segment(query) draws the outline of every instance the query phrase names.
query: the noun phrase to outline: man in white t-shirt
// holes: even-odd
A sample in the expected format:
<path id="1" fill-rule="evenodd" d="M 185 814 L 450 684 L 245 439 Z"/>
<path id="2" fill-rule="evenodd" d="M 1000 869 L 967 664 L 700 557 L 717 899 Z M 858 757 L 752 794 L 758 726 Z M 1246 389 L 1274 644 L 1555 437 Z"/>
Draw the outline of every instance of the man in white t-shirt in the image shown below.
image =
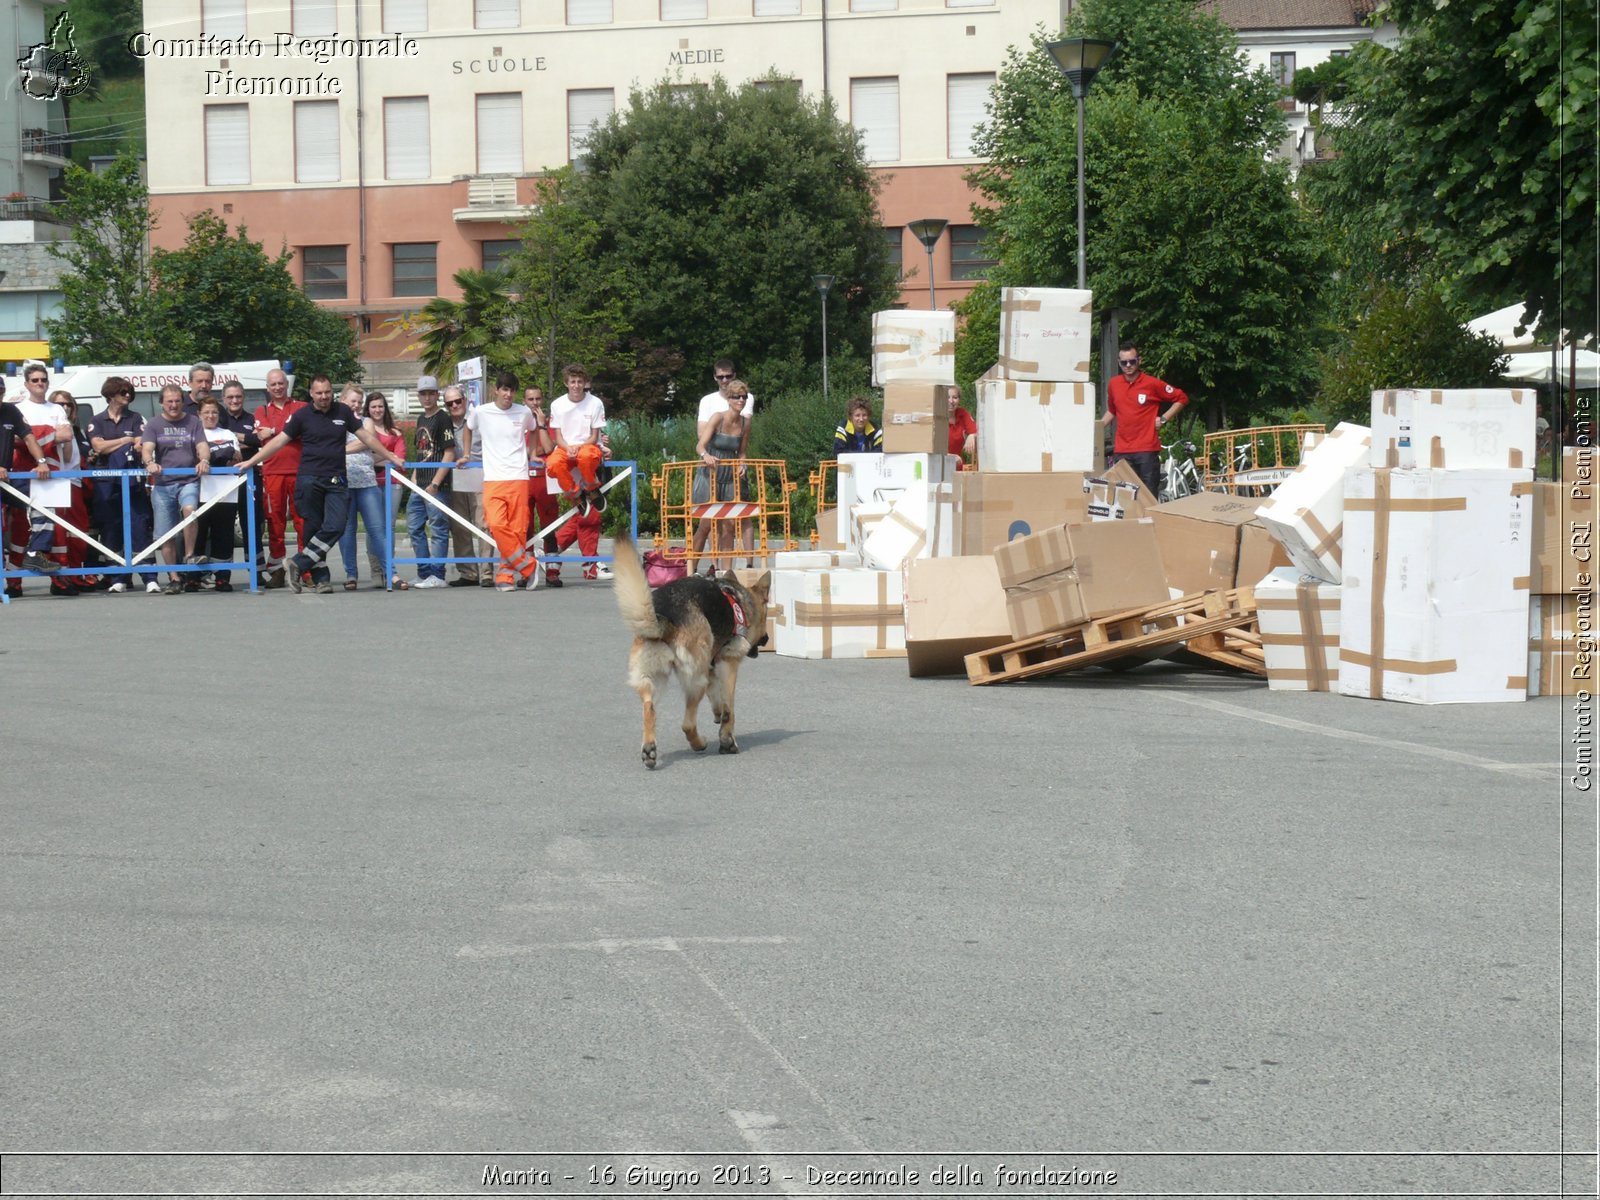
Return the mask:
<path id="1" fill-rule="evenodd" d="M 581 365 L 568 365 L 563 372 L 568 393 L 551 404 L 549 426 L 557 447 L 546 457 L 546 469 L 578 511 L 580 518 L 591 511 L 604 512 L 606 505 L 598 484 L 598 473 L 604 461 L 601 439 L 606 419 L 603 401 L 588 391 L 589 375 Z M 574 479 L 574 465 L 578 478 Z"/>
<path id="2" fill-rule="evenodd" d="M 727 395 L 730 384 L 736 381 L 736 366 L 731 358 L 721 358 L 714 363 L 713 373 L 718 389 L 701 398 L 698 409 L 697 430 L 701 430 L 707 421 L 728 410 Z M 702 520 L 698 523 L 694 532 L 694 550 L 696 557 L 702 553 L 714 523 Z M 741 522 L 747 545 L 754 546 L 754 518 L 746 518 Z M 748 429 L 755 400 L 753 393 L 748 393 L 743 413 L 745 424 Z"/>
<path id="3" fill-rule="evenodd" d="M 498 373 L 491 402 L 467 409 L 465 424 L 466 454 L 479 449 L 483 468 L 483 515 L 501 557 L 495 568 L 495 587 L 502 592 L 514 591 L 519 577 L 530 590 L 537 587 L 537 563 L 524 544 L 529 522 L 528 484 L 529 468 L 528 442 L 538 424 L 527 406 L 514 402 L 518 381 L 512 373 Z"/>

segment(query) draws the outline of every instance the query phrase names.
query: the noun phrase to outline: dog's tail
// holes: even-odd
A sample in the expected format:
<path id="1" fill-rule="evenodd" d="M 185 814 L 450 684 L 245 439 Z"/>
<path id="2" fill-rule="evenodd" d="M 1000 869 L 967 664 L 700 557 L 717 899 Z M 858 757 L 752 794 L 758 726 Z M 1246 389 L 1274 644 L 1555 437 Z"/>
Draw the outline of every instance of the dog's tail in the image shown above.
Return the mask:
<path id="1" fill-rule="evenodd" d="M 655 639 L 662 635 L 662 626 L 654 608 L 652 592 L 640 559 L 630 538 L 621 534 L 614 541 L 614 582 L 613 589 L 625 625 L 637 637 Z"/>

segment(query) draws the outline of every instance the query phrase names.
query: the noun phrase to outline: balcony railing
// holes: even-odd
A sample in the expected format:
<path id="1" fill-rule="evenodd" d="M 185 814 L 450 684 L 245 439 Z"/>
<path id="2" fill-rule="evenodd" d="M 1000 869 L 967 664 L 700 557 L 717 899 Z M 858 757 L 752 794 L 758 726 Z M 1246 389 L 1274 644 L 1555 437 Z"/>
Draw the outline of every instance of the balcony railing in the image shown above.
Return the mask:
<path id="1" fill-rule="evenodd" d="M 45 198 L 25 196 L 0 199 L 0 220 L 26 220 L 60 222 L 61 218 L 58 214 L 59 205 Z"/>
<path id="2" fill-rule="evenodd" d="M 41 129 L 24 129 L 21 134 L 23 154 L 45 155 L 65 160 L 69 157 L 67 140 L 64 136 Z"/>

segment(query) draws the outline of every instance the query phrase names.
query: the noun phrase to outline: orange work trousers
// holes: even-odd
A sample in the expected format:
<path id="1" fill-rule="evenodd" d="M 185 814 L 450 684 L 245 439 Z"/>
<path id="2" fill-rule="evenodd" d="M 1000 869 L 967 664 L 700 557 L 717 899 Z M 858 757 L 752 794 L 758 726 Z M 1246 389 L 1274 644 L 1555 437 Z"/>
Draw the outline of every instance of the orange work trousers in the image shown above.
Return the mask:
<path id="1" fill-rule="evenodd" d="M 493 536 L 500 558 L 495 567 L 496 584 L 512 584 L 518 576 L 525 578 L 531 577 L 536 567 L 535 559 L 525 548 L 529 519 L 528 485 L 524 479 L 485 481 L 483 485 L 483 507 L 487 531 Z"/>
<path id="2" fill-rule="evenodd" d="M 579 490 L 574 481 L 572 467 L 575 459 L 583 490 L 598 490 L 598 472 L 604 461 L 604 455 L 599 446 L 591 443 L 577 447 L 573 452 L 559 446 L 546 457 L 546 468 L 549 474 L 556 479 L 563 491 L 569 495 Z"/>
<path id="3" fill-rule="evenodd" d="M 274 566 L 286 556 L 286 527 L 288 520 L 292 518 L 299 547 L 304 550 L 306 542 L 302 518 L 293 502 L 297 474 L 263 474 L 263 492 L 268 538 L 268 552 Z"/>

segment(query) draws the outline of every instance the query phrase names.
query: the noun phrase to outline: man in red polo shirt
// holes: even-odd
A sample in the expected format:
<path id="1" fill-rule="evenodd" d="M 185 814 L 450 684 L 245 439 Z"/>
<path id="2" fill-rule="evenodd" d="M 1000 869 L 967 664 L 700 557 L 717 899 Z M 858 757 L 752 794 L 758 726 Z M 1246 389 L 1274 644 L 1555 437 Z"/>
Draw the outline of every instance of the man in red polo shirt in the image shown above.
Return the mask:
<path id="1" fill-rule="evenodd" d="M 263 497 L 265 502 L 270 562 L 281 564 L 286 557 L 286 525 L 292 518 L 299 548 L 304 551 L 306 544 L 303 520 L 294 503 L 294 493 L 301 455 L 299 442 L 290 442 L 284 451 L 268 461 L 262 468 Z M 275 367 L 267 373 L 266 382 L 269 403 L 257 409 L 255 416 L 258 435 L 263 444 L 282 431 L 293 413 L 307 406 L 304 402 L 290 399 L 287 374 Z M 284 587 L 285 581 L 280 564 L 267 571 L 266 587 Z"/>
<path id="2" fill-rule="evenodd" d="M 1126 460 L 1154 495 L 1159 495 L 1161 443 L 1158 430 L 1174 418 L 1188 403 L 1188 396 L 1181 389 L 1142 372 L 1139 352 L 1132 343 L 1122 343 L 1118 355 L 1119 375 L 1109 382 L 1107 411 L 1101 420 L 1101 425 L 1116 424 L 1112 461 Z M 1158 415 L 1160 405 L 1172 404 L 1165 414 Z"/>

